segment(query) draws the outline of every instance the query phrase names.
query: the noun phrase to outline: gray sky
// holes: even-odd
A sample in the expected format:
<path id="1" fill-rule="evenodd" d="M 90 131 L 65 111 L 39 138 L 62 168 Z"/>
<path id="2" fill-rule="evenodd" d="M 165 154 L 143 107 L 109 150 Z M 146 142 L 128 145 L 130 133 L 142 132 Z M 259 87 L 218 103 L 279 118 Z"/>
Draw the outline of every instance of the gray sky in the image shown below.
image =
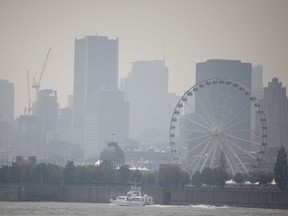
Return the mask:
<path id="1" fill-rule="evenodd" d="M 163 59 L 165 49 L 165 60 L 170 72 L 169 90 L 180 95 L 194 84 L 195 68 L 197 62 L 202 62 L 212 58 L 229 59 L 234 59 L 252 63 L 254 65 L 262 64 L 264 71 L 264 86 L 275 76 L 288 87 L 288 1 L 282 0 L 202 0 L 196 1 L 190 0 L 73 0 L 0 0 L 0 60 L 0 79 L 7 79 L 15 84 L 15 116 L 22 114 L 27 103 L 27 89 L 26 72 L 28 68 L 31 78 L 37 72 L 41 71 L 47 51 L 51 46 L 52 50 L 40 88 L 51 88 L 58 91 L 60 106 L 64 107 L 67 103 L 67 95 L 72 93 L 73 83 L 74 55 L 74 38 L 82 38 L 87 35 L 100 35 L 112 38 L 119 37 L 119 78 L 126 77 L 131 65 L 128 63 L 138 60 L 146 60 Z M 35 95 L 34 88 L 30 93 L 34 101 Z"/>

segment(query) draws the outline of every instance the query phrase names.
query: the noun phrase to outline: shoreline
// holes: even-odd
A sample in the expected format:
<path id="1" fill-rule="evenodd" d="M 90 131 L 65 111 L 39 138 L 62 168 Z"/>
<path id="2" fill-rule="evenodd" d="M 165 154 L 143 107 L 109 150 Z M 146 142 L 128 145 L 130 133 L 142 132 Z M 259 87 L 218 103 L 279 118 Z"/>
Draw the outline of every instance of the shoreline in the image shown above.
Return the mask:
<path id="1" fill-rule="evenodd" d="M 228 188 L 168 188 L 148 187 L 142 186 L 142 193 L 152 196 L 156 205 L 175 205 L 186 206 L 193 205 L 197 206 L 201 205 L 218 207 L 221 206 L 235 207 L 254 208 L 279 209 L 288 209 L 288 191 L 283 191 L 275 190 L 246 188 L 248 189 Z M 121 186 L 117 186 L 73 185 L 35 185 L 13 184 L 6 184 L 4 185 L 0 185 L 0 201 L 10 201 L 15 202 L 19 201 L 38 202 L 44 201 L 51 202 L 68 202 L 91 203 L 109 203 L 110 197 L 126 194 L 130 187 Z"/>

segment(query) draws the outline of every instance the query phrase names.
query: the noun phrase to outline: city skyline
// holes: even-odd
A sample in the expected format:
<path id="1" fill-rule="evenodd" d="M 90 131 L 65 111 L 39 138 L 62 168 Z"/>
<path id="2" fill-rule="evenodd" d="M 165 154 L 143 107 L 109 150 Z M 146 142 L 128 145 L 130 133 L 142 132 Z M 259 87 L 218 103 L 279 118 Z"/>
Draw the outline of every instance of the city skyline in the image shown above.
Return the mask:
<path id="1" fill-rule="evenodd" d="M 14 84 L 15 90 L 15 117 L 19 116 L 27 105 L 27 90 L 26 71 L 29 70 L 31 78 L 41 70 L 47 50 L 51 47 L 51 52 L 40 89 L 52 89 L 57 91 L 61 108 L 67 105 L 67 95 L 72 94 L 73 85 L 74 45 L 75 38 L 82 38 L 88 35 L 102 35 L 111 38 L 119 38 L 119 78 L 125 78 L 131 68 L 130 62 L 141 60 L 149 60 L 164 59 L 169 71 L 169 92 L 174 92 L 180 95 L 189 87 L 195 83 L 196 62 L 202 62 L 212 58 L 221 59 L 235 59 L 263 66 L 263 81 L 265 86 L 274 76 L 282 81 L 284 86 L 288 86 L 287 70 L 288 66 L 286 59 L 288 52 L 288 45 L 285 41 L 288 36 L 288 29 L 286 25 L 288 2 L 284 1 L 219 1 L 215 2 L 207 1 L 149 1 L 88 1 L 84 2 L 72 1 L 46 1 L 40 2 L 29 0 L 24 2 L 1 0 L 0 5 L 0 27 L 3 33 L 0 39 L 0 56 L 2 60 L 0 67 L 0 78 L 8 80 Z M 31 88 L 32 99 L 34 100 L 34 93 Z"/>

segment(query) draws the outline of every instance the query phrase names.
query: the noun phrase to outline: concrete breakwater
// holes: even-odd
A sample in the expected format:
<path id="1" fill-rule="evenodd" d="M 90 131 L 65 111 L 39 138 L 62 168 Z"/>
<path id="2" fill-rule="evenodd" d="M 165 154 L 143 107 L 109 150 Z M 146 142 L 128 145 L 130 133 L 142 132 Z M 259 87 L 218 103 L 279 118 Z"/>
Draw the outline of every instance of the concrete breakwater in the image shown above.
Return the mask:
<path id="1" fill-rule="evenodd" d="M 267 208 L 277 208 L 288 209 L 288 191 L 249 189 L 223 188 L 208 189 L 188 188 L 168 188 L 142 187 L 142 193 L 152 196 L 156 204 L 186 205 L 195 204 L 220 205 Z M 130 187 L 90 186 L 58 185 L 16 185 L 0 185 L 0 201 L 49 201 L 72 202 L 86 202 L 105 203 L 109 202 L 110 197 L 115 197 L 119 195 L 123 195 L 127 193 Z"/>

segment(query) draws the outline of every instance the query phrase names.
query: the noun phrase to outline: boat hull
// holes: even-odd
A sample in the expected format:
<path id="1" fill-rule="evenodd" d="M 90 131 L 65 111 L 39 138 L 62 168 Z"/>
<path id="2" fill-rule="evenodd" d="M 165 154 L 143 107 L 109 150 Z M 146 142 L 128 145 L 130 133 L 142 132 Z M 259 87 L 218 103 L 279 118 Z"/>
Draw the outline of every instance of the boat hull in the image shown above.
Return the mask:
<path id="1" fill-rule="evenodd" d="M 110 203 L 114 205 L 123 206 L 145 206 L 145 203 L 141 201 L 142 202 L 134 201 L 124 201 L 110 200 Z"/>

